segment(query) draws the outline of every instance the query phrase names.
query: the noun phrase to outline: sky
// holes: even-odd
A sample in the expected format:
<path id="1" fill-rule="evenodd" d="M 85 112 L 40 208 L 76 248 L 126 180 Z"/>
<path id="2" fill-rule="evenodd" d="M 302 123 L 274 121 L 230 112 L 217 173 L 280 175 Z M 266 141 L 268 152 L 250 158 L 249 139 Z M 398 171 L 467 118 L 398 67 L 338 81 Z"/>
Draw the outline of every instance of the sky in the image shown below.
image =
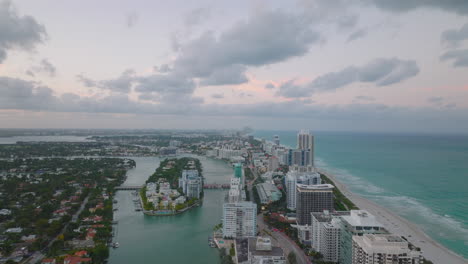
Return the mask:
<path id="1" fill-rule="evenodd" d="M 0 0 L 0 128 L 82 128 L 229 129 L 249 126 L 255 129 L 289 130 L 302 128 L 316 130 L 402 132 L 468 133 L 468 0 L 318 0 L 158 1 L 89 0 L 73 1 L 47 0 Z"/>

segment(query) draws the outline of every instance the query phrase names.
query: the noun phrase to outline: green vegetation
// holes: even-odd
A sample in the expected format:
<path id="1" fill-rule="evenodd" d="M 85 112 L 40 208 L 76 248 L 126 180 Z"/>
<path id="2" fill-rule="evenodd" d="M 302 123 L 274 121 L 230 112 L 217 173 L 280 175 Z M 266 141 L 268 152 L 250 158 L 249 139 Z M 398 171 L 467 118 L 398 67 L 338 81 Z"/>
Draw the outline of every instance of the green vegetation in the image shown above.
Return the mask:
<path id="1" fill-rule="evenodd" d="M 44 158 L 42 159 L 17 159 L 9 161 L 0 160 L 0 174 L 4 175 L 0 181 L 0 208 L 11 210 L 11 215 L 0 215 L 0 221 L 3 228 L 21 228 L 20 233 L 8 233 L 5 241 L 0 248 L 2 254 L 7 256 L 21 245 L 27 247 L 30 252 L 43 250 L 47 256 L 54 257 L 65 254 L 73 254 L 76 250 L 68 244 L 72 240 L 84 240 L 90 227 L 90 222 L 84 222 L 85 218 L 89 217 L 93 218 L 93 236 L 90 243 L 96 243 L 96 247 L 89 249 L 97 252 L 92 254 L 93 263 L 103 263 L 108 254 L 107 244 L 112 232 L 111 222 L 113 217 L 113 209 L 112 196 L 114 192 L 114 188 L 123 182 L 127 170 L 135 165 L 134 161 L 126 159 L 108 158 L 76 158 L 72 159 L 56 158 Z M 22 236 L 34 236 L 30 241 L 23 241 Z M 84 211 L 79 211 L 82 205 Z M 72 222 L 72 216 L 76 219 Z M 46 246 L 50 243 L 50 247 Z"/>
<path id="2" fill-rule="evenodd" d="M 326 183 L 334 185 L 336 187 L 333 189 L 334 197 L 334 206 L 335 210 L 340 211 L 341 211 L 355 210 L 360 209 L 353 203 L 343 194 L 341 192 L 336 186 L 334 182 L 325 175 L 324 174 L 320 174 L 323 182 Z"/>
<path id="3" fill-rule="evenodd" d="M 245 168 L 244 171 L 245 178 L 248 180 L 253 180 L 254 178 L 254 177 L 250 169 L 251 168 Z"/>
<path id="4" fill-rule="evenodd" d="M 181 175 L 183 169 L 189 169 L 186 164 L 190 161 L 195 161 L 195 170 L 196 168 L 201 176 L 202 174 L 202 169 L 200 161 L 196 159 L 184 157 L 185 158 L 180 158 L 166 159 L 160 163 L 160 166 L 156 170 L 154 174 L 149 177 L 146 183 L 153 182 L 157 182 L 161 179 L 165 179 L 166 181 L 170 183 L 173 188 L 178 188 L 178 180 Z"/>
<path id="5" fill-rule="evenodd" d="M 124 155 L 143 156 L 148 156 L 156 154 L 145 147 L 131 145 L 113 144 L 102 142 L 18 142 L 18 144 L 0 144 L 0 158 L 9 158 L 13 157 L 15 158 L 19 157 L 23 158 L 51 156 L 55 157 L 76 156 L 120 156 Z"/>
<path id="6" fill-rule="evenodd" d="M 225 248 L 221 248 L 220 251 L 220 263 L 223 264 L 234 264 L 234 262 L 231 256 L 227 254 L 227 253 Z"/>
<path id="7" fill-rule="evenodd" d="M 287 258 L 289 264 L 297 264 L 297 261 L 295 253 L 291 251 L 288 255 Z"/>

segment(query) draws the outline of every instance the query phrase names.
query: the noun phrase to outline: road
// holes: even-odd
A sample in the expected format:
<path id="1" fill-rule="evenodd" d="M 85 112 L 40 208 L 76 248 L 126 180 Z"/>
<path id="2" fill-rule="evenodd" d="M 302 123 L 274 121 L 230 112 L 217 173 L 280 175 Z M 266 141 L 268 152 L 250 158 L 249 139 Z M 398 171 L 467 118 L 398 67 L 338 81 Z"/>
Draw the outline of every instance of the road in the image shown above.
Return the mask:
<path id="1" fill-rule="evenodd" d="M 272 236 L 274 242 L 276 241 L 277 245 L 283 249 L 286 257 L 287 257 L 290 252 L 294 252 L 296 256 L 297 262 L 301 264 L 310 264 L 311 262 L 300 247 L 286 235 L 281 232 L 275 232 L 269 229 L 265 223 L 263 218 L 263 214 L 259 214 L 257 217 L 258 230 L 262 232 L 265 230 L 268 232 L 267 235 Z"/>
<path id="2" fill-rule="evenodd" d="M 79 216 L 85 207 L 88 202 L 89 198 L 89 194 L 83 201 L 78 211 L 72 216 L 72 220 L 64 226 L 60 233 L 53 239 L 49 242 L 47 246 L 41 251 L 37 251 L 30 256 L 29 258 L 22 262 L 20 263 L 29 264 L 33 264 L 37 263 L 45 257 L 45 255 L 41 252 L 44 252 L 56 241 L 58 237 L 64 233 L 71 222 L 76 223 L 78 219 Z"/>

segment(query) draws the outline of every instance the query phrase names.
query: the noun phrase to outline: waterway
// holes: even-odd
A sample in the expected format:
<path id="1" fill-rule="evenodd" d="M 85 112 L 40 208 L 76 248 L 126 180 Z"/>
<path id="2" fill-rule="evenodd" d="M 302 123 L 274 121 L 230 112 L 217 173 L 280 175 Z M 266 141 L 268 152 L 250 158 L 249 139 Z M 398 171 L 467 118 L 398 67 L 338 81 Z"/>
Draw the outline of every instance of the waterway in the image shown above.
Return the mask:
<path id="1" fill-rule="evenodd" d="M 116 195 L 118 211 L 114 212 L 114 220 L 118 221 L 114 241 L 119 242 L 120 246 L 116 249 L 111 249 L 109 263 L 116 264 L 177 263 L 191 263 L 196 264 L 219 263 L 218 250 L 208 247 L 208 238 L 211 234 L 213 226 L 221 222 L 224 190 L 206 190 L 202 206 L 190 210 L 180 215 L 159 217 L 151 216 L 146 216 L 141 212 L 136 212 L 131 191 L 119 191 Z M 138 185 L 143 184 L 159 165 L 160 161 L 158 157 L 135 157 L 131 159 L 136 160 L 136 167 L 128 171 L 125 185 Z M 232 173 L 231 167 L 223 161 L 203 157 L 199 157 L 203 167 L 203 174 L 207 183 L 228 183 Z"/>

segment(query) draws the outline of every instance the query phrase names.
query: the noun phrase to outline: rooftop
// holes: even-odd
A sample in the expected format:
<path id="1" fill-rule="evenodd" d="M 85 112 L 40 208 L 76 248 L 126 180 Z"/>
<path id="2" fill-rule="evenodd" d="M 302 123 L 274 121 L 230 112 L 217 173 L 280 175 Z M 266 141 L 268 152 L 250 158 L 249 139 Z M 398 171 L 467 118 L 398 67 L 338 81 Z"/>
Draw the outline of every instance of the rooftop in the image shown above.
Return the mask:
<path id="1" fill-rule="evenodd" d="M 349 215 L 342 216 L 342 220 L 343 219 L 351 225 L 354 226 L 363 226 L 380 227 L 384 227 L 381 223 L 376 220 L 375 216 L 371 214 L 365 210 L 351 210 Z"/>

